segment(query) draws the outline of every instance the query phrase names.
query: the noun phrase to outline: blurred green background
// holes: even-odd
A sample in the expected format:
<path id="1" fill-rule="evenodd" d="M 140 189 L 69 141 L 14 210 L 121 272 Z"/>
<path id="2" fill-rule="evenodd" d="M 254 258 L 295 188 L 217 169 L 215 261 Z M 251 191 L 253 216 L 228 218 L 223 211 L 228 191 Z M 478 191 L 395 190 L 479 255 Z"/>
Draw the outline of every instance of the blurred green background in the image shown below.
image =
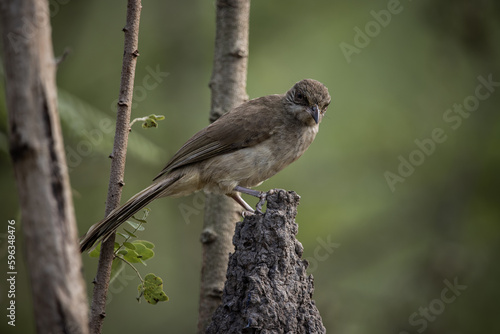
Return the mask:
<path id="1" fill-rule="evenodd" d="M 431 333 L 450 334 L 500 332 L 497 314 L 499 310 L 500 194 L 500 112 L 500 71 L 500 3 L 494 0 L 388 1 L 254 1 L 251 6 L 248 93 L 250 98 L 284 92 L 303 77 L 321 80 L 329 89 L 333 99 L 315 142 L 300 160 L 259 187 L 293 189 L 302 197 L 297 218 L 299 233 L 315 282 L 315 299 L 328 332 L 345 334 L 384 333 Z M 123 201 L 145 187 L 187 138 L 208 124 L 215 21 L 215 1 L 143 1 L 133 118 L 155 113 L 167 116 L 158 129 L 142 130 L 139 125 L 131 132 Z M 56 56 L 70 48 L 71 52 L 58 69 L 60 109 L 80 235 L 103 216 L 109 170 L 115 108 L 120 79 L 126 2 L 56 1 L 51 2 L 54 49 Z M 161 199 L 152 204 L 148 227 L 142 237 L 156 243 L 156 256 L 141 273 L 153 272 L 162 277 L 169 301 L 155 306 L 135 302 L 138 282 L 130 268 L 111 288 L 104 333 L 162 332 L 189 333 L 196 332 L 201 255 L 202 197 L 198 195 L 179 199 Z M 3 81 L 0 92 L 1 210 L 3 223 L 20 215 L 6 138 L 7 125 Z M 1 320 L 0 331 L 14 333 L 32 333 L 34 329 L 26 268 L 20 263 L 17 285 L 17 325 L 14 329 Z M 89 295 L 97 261 L 83 256 Z M 6 307 L 6 283 L 1 281 L 0 309 Z M 453 108 L 465 103 L 470 112 L 456 113 Z M 3 269 L 5 265 L 6 246 L 3 241 L 0 248 Z M 479 77 L 489 78 L 495 83 L 483 88 Z M 22 249 L 24 240 L 20 232 L 17 246 Z M 433 131 L 443 132 L 432 141 Z M 416 141 L 427 145 L 420 149 Z"/>

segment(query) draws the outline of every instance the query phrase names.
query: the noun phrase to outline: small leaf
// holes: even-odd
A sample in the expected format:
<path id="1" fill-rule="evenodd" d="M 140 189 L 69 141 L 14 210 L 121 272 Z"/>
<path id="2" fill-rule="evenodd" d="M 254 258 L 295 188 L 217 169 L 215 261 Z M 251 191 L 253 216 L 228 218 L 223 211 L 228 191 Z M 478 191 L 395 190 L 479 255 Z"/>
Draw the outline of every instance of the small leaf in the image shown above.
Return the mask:
<path id="1" fill-rule="evenodd" d="M 99 257 L 101 247 L 101 243 L 100 243 L 90 252 L 89 253 L 89 257 L 93 257 L 95 258 Z"/>
<path id="2" fill-rule="evenodd" d="M 134 250 L 129 250 L 127 253 L 123 258 L 127 261 L 131 263 L 137 263 L 141 262 L 140 259 L 141 256 Z"/>
<path id="3" fill-rule="evenodd" d="M 123 245 L 127 248 L 133 250 L 137 249 L 136 248 L 133 243 L 128 242 L 124 242 Z"/>
<path id="4" fill-rule="evenodd" d="M 163 115 L 158 115 L 152 114 L 148 116 L 150 118 L 156 120 L 164 120 L 165 118 L 165 116 Z"/>
<path id="5" fill-rule="evenodd" d="M 140 224 L 135 222 L 129 221 L 125 221 L 136 230 L 139 231 L 143 231 L 146 229 Z"/>
<path id="6" fill-rule="evenodd" d="M 155 254 L 153 250 L 149 248 L 147 248 L 144 244 L 140 242 L 134 241 L 134 243 L 133 243 L 136 248 L 135 250 L 141 260 L 145 261 L 153 257 L 154 257 Z"/>
<path id="7" fill-rule="evenodd" d="M 143 121 L 142 127 L 145 128 L 158 127 L 158 125 L 157 121 L 164 120 L 165 118 L 166 117 L 162 115 L 158 115 L 152 114 L 148 116 L 140 119 Z"/>
<path id="8" fill-rule="evenodd" d="M 116 254 L 126 256 L 128 253 L 128 251 L 124 249 L 121 250 L 117 252 L 119 253 Z"/>
<path id="9" fill-rule="evenodd" d="M 146 220 L 151 210 L 147 207 L 143 209 L 143 215 L 142 219 L 139 219 L 134 216 L 132 216 L 132 218 L 141 222 L 146 222 Z"/>
<path id="10" fill-rule="evenodd" d="M 161 278 L 151 273 L 146 275 L 143 283 L 139 284 L 138 289 L 139 293 L 142 294 L 147 302 L 154 305 L 161 301 L 167 301 L 168 297 L 163 290 L 163 282 Z"/>
<path id="11" fill-rule="evenodd" d="M 134 243 L 139 243 L 143 244 L 146 248 L 152 249 L 156 246 L 153 243 L 145 240 L 135 240 Z"/>
<path id="12" fill-rule="evenodd" d="M 155 120 L 151 119 L 146 119 L 146 120 L 142 125 L 143 128 L 149 128 L 154 127 L 154 128 L 158 127 L 158 123 Z"/>
<path id="13" fill-rule="evenodd" d="M 124 228 L 125 232 L 130 236 L 136 238 L 138 237 L 131 232 Z"/>
<path id="14" fill-rule="evenodd" d="M 117 235 L 119 235 L 124 238 L 127 239 L 130 237 L 120 232 L 117 232 Z"/>

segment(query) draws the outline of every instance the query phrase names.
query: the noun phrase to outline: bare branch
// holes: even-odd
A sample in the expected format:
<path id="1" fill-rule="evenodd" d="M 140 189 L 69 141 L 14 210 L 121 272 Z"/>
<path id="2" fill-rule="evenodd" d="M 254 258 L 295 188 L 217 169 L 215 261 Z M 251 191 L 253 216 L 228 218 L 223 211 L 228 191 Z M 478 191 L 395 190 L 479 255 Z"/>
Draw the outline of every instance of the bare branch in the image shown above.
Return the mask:
<path id="1" fill-rule="evenodd" d="M 127 6 L 127 15 L 126 24 L 123 29 L 125 37 L 124 46 L 124 52 L 122 68 L 114 146 L 112 154 L 111 171 L 108 189 L 108 194 L 106 204 L 106 216 L 114 209 L 119 206 L 122 190 L 124 183 L 124 173 L 130 121 L 131 109 L 136 65 L 138 55 L 138 41 L 140 14 L 142 7 L 140 0 L 129 0 Z M 94 292 L 91 306 L 90 327 L 91 333 L 100 333 L 105 315 L 106 295 L 108 290 L 113 254 L 115 234 L 102 244 L 101 249 L 96 277 L 94 281 Z"/>

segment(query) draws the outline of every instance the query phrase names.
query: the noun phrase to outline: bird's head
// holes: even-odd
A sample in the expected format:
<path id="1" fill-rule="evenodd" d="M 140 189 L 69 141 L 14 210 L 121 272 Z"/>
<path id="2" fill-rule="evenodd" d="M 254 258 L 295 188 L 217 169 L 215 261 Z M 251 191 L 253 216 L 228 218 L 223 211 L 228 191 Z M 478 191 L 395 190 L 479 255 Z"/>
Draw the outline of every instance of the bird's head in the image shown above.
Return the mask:
<path id="1" fill-rule="evenodd" d="M 289 110 L 293 113 L 295 117 L 306 125 L 313 126 L 320 123 L 331 101 L 331 99 L 327 87 L 318 81 L 311 79 L 305 79 L 296 83 L 286 94 L 285 100 Z"/>

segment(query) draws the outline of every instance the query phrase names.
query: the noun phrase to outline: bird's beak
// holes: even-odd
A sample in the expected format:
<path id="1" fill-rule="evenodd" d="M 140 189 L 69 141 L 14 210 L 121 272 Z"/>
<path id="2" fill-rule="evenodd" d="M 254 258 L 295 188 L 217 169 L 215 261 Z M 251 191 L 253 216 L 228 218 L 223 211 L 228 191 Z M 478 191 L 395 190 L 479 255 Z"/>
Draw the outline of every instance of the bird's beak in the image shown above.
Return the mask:
<path id="1" fill-rule="evenodd" d="M 317 125 L 319 122 L 319 113 L 320 113 L 318 105 L 315 105 L 307 109 L 307 111 L 312 117 L 316 123 Z"/>

